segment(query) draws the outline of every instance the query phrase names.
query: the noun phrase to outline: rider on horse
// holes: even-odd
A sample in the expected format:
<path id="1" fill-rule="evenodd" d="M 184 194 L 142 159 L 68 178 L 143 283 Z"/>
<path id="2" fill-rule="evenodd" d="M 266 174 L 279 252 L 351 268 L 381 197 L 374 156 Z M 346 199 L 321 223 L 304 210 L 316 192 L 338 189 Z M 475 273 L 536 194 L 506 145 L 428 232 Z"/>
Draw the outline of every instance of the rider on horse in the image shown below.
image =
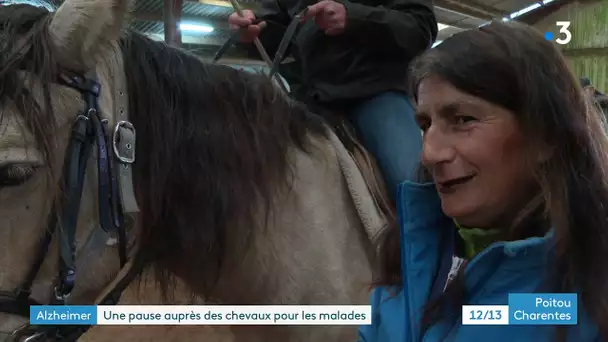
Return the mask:
<path id="1" fill-rule="evenodd" d="M 275 54 L 291 20 L 299 20 L 303 23 L 295 33 L 288 51 L 295 61 L 282 63 L 280 69 L 282 75 L 289 82 L 292 96 L 318 112 L 344 115 L 363 144 L 376 159 L 389 189 L 389 196 L 394 197 L 397 184 L 412 177 L 418 164 L 421 147 L 421 135 L 414 119 L 414 109 L 406 90 L 407 67 L 413 58 L 431 46 L 436 37 L 438 30 L 431 0 L 379 0 L 373 1 L 324 0 L 317 3 L 310 1 L 276 0 L 264 0 L 256 14 L 249 10 L 231 14 L 229 21 L 232 27 L 241 29 L 240 41 L 253 57 L 261 58 L 251 42 L 258 37 L 272 58 Z"/>

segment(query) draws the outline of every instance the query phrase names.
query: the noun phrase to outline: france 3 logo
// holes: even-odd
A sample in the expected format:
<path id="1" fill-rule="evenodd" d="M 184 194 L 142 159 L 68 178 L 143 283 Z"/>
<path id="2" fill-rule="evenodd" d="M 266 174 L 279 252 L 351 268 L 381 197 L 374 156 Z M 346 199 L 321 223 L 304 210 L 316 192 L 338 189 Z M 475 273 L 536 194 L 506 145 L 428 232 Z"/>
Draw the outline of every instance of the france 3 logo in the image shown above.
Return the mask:
<path id="1" fill-rule="evenodd" d="M 556 21 L 556 25 L 559 29 L 559 34 L 557 38 L 555 36 L 553 32 L 549 31 L 545 32 L 545 39 L 549 41 L 553 41 L 558 44 L 563 45 L 568 44 L 572 38 L 572 34 L 569 28 L 572 22 L 568 21 Z"/>

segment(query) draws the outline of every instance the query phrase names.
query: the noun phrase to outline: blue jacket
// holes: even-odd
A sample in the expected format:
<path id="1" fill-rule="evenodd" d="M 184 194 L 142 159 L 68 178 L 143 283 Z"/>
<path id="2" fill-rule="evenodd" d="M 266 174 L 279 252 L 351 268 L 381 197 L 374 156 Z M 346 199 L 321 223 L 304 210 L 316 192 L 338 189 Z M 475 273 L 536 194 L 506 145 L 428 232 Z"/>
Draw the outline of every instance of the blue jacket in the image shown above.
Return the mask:
<path id="1" fill-rule="evenodd" d="M 453 221 L 442 213 L 439 198 L 432 184 L 419 184 L 407 182 L 399 186 L 397 205 L 401 238 L 401 255 L 403 283 L 402 289 L 376 288 L 371 295 L 372 311 L 372 325 L 360 327 L 360 342 L 437 342 L 441 341 L 460 342 L 518 342 L 523 341 L 546 342 L 555 341 L 555 326 L 501 325 L 487 326 L 444 323 L 438 323 L 426 332 L 424 338 L 420 339 L 419 323 L 423 309 L 432 293 L 442 292 L 444 282 L 438 282 L 440 289 L 434 288 L 435 275 L 443 271 L 453 252 L 441 242 L 449 241 L 456 231 Z M 549 259 L 548 245 L 552 240 L 550 233 L 545 237 L 509 242 L 498 242 L 491 245 L 469 262 L 465 267 L 466 305 L 508 305 L 508 293 L 551 292 L 542 290 L 542 276 Z M 600 342 L 597 328 L 580 309 L 579 301 L 578 324 L 569 329 L 568 342 Z"/>

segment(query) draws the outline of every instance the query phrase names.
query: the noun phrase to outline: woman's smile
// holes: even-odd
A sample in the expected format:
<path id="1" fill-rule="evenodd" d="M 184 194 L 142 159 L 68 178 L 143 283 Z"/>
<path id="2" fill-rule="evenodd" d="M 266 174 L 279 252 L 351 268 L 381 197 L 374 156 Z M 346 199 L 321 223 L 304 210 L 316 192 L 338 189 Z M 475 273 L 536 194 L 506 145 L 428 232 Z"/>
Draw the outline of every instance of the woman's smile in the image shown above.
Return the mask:
<path id="1" fill-rule="evenodd" d="M 464 186 L 468 184 L 475 179 L 476 175 L 474 174 L 468 176 L 452 178 L 450 179 L 438 181 L 436 183 L 437 188 L 440 194 L 448 195 L 446 194 L 452 194 L 456 192 Z"/>

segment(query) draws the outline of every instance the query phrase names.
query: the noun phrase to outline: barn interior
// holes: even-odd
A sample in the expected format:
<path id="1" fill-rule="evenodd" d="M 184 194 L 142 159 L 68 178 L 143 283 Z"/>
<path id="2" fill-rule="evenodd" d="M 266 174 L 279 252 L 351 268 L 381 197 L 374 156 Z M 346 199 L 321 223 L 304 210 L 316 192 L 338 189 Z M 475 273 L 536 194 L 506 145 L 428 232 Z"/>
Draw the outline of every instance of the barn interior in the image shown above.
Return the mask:
<path id="1" fill-rule="evenodd" d="M 591 79 L 595 87 L 602 92 L 608 92 L 608 0 L 433 0 L 434 6 L 439 25 L 439 33 L 435 45 L 456 33 L 482 26 L 493 20 L 518 21 L 534 26 L 543 33 L 551 32 L 550 36 L 558 38 L 560 34 L 557 21 L 569 21 L 572 38 L 568 43 L 559 46 L 570 61 L 573 69 L 577 75 Z M 204 59 L 211 59 L 220 47 L 234 31 L 228 27 L 227 18 L 234 10 L 229 0 L 136 0 L 132 28 L 157 40 L 163 40 L 169 44 L 191 51 Z M 263 61 L 249 59 L 244 51 L 232 46 L 222 58 L 222 63 L 247 70 L 267 70 Z M 61 0 L 2 0 L 3 4 L 18 3 L 29 3 L 53 9 L 60 5 Z M 241 7 L 254 10 L 259 6 L 261 0 L 238 0 Z"/>

